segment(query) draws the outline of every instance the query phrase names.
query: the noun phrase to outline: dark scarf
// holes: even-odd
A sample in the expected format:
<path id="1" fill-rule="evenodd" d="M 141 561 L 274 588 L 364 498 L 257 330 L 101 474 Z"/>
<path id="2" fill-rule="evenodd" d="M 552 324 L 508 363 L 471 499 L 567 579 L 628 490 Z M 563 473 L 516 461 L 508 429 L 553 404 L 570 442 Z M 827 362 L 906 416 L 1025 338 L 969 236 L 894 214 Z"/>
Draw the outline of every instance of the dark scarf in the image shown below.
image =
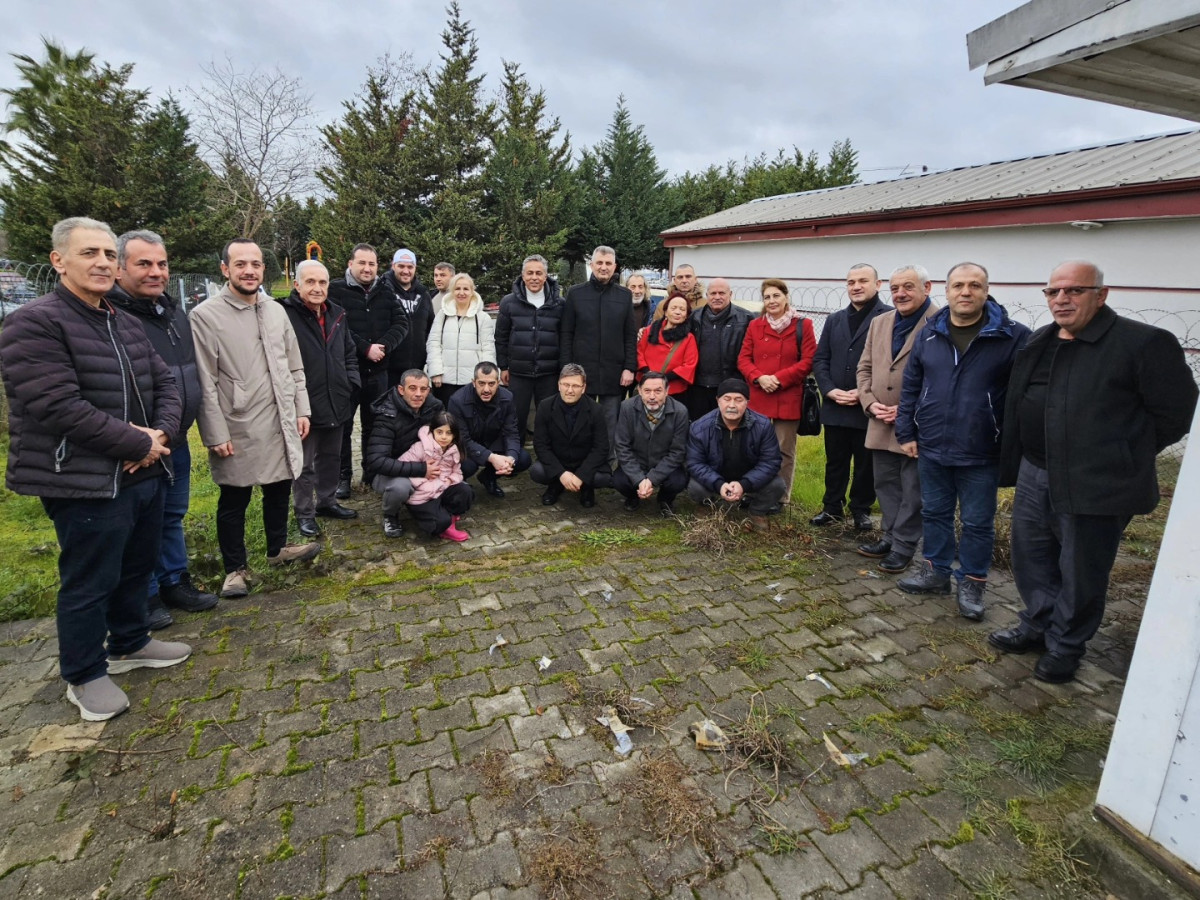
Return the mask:
<path id="1" fill-rule="evenodd" d="M 665 343 L 673 344 L 686 338 L 690 332 L 689 322 L 686 318 L 681 324 L 673 328 L 666 327 L 666 319 L 661 319 L 651 324 L 648 342 L 657 345 Z"/>
<path id="2" fill-rule="evenodd" d="M 901 315 L 897 312 L 893 330 L 892 347 L 893 360 L 901 350 L 908 334 L 912 331 L 921 320 L 931 304 L 931 300 L 927 298 L 923 305 L 912 314 L 906 317 Z"/>

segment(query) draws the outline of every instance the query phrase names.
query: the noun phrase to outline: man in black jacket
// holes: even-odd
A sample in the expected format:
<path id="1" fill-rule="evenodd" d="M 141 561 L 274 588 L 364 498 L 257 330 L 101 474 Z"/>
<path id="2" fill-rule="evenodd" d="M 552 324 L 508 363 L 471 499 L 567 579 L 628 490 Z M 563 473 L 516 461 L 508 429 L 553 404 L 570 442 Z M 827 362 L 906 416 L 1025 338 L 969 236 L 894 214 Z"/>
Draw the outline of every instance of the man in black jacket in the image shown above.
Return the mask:
<path id="1" fill-rule="evenodd" d="M 582 366 L 590 378 L 588 396 L 600 405 L 607 427 L 609 445 L 611 450 L 619 407 L 628 387 L 633 384 L 637 365 L 637 331 L 634 317 L 631 292 L 618 283 L 615 251 L 611 247 L 599 246 L 593 252 L 590 263 L 592 275 L 586 283 L 573 286 L 568 292 L 562 319 L 560 357 L 561 365 L 572 363 Z"/>
<path id="2" fill-rule="evenodd" d="M 345 310 L 327 301 L 329 281 L 327 268 L 316 260 L 305 260 L 296 267 L 294 286 L 290 296 L 280 301 L 295 332 L 305 371 L 306 387 L 310 403 L 310 428 L 303 440 L 303 469 L 292 485 L 294 508 L 300 533 L 306 537 L 317 537 L 321 532 L 315 517 L 350 519 L 358 517 L 357 511 L 340 505 L 336 497 L 340 469 L 343 431 L 351 427 L 355 396 L 361 386 L 356 348 L 347 325 Z"/>
<path id="3" fill-rule="evenodd" d="M 373 477 L 372 487 L 382 495 L 383 530 L 386 537 L 395 538 L 402 536 L 403 528 L 399 518 L 400 512 L 413 492 L 412 477 L 433 477 L 429 464 L 421 462 L 400 462 L 399 458 L 417 441 L 420 427 L 429 424 L 435 415 L 444 409 L 443 403 L 430 395 L 431 381 L 422 370 L 414 369 L 403 373 L 400 384 L 378 399 L 373 408 L 375 419 L 367 445 L 364 464 L 368 474 Z"/>
<path id="4" fill-rule="evenodd" d="M 354 247 L 344 278 L 332 280 L 329 286 L 329 299 L 345 310 L 350 333 L 356 349 L 361 387 L 353 405 L 343 433 L 341 449 L 341 475 L 335 499 L 349 499 L 352 474 L 352 454 L 353 408 L 358 405 L 360 422 L 360 449 L 365 460 L 365 449 L 372 422 L 371 406 L 388 388 L 389 359 L 394 355 L 410 331 L 411 323 L 383 279 L 377 277 L 378 264 L 377 253 L 371 245 L 360 243 Z M 363 481 L 368 481 L 364 466 Z"/>
<path id="5" fill-rule="evenodd" d="M 529 469 L 532 461 L 529 453 L 522 448 L 518 433 L 518 425 L 512 393 L 500 385 L 500 371 L 495 363 L 484 361 L 475 366 L 472 383 L 459 388 L 450 398 L 448 409 L 458 420 L 462 430 L 463 448 L 462 470 L 465 479 L 478 472 L 479 481 L 489 495 L 502 499 L 505 495 L 497 480 L 498 476 L 509 477 Z"/>
<path id="6" fill-rule="evenodd" d="M 1101 625 L 1109 577 L 1123 531 L 1133 515 L 1151 513 L 1159 499 L 1155 462 L 1157 453 L 1184 437 L 1190 426 L 1197 399 L 1197 387 L 1177 339 L 1167 331 L 1117 315 L 1105 305 L 1108 293 L 1101 270 L 1091 262 L 1069 261 L 1054 269 L 1044 290 L 1054 322 L 1038 330 L 1016 356 L 1009 385 L 1001 449 L 1000 484 L 1016 484 L 1011 537 L 1014 580 L 1025 606 L 1016 626 L 989 634 L 989 642 L 1002 651 L 1016 653 L 1045 648 L 1034 675 L 1044 682 L 1061 683 L 1073 680 L 1088 641 Z"/>
<path id="7" fill-rule="evenodd" d="M 863 263 L 850 268 L 846 281 L 849 305 L 831 315 L 826 320 L 814 359 L 813 373 L 823 400 L 821 416 L 826 456 L 824 496 L 821 511 L 810 522 L 820 527 L 842 521 L 848 483 L 849 487 L 849 508 L 856 530 L 869 531 L 872 527 L 870 512 L 875 496 L 871 451 L 865 445 L 868 419 L 860 404 L 857 383 L 857 368 L 871 323 L 876 317 L 893 309 L 878 298 L 881 281 L 874 266 Z"/>
<path id="8" fill-rule="evenodd" d="M 107 299 L 141 320 L 152 345 L 174 375 L 182 406 L 181 423 L 169 446 L 173 481 L 165 487 L 161 548 L 158 563 L 149 584 L 149 627 L 153 630 L 169 626 L 173 621 L 166 607 L 195 612 L 213 608 L 219 601 L 215 594 L 199 591 L 190 580 L 183 522 L 189 506 L 191 460 L 188 431 L 196 419 L 200 395 L 193 340 L 188 318 L 181 304 L 167 293 L 169 278 L 168 256 L 162 237 L 151 231 L 132 231 L 121 235 L 117 242 L 117 282 Z"/>
<path id="9" fill-rule="evenodd" d="M 753 316 L 750 312 L 732 303 L 732 289 L 725 278 L 714 278 L 708 285 L 706 306 L 691 312 L 690 327 L 697 344 L 699 357 L 694 379 L 684 396 L 690 419 L 694 421 L 717 408 L 717 388 L 725 379 L 741 377 L 738 370 L 738 358 L 747 328 Z"/>
<path id="10" fill-rule="evenodd" d="M 536 408 L 543 400 L 555 394 L 560 352 L 560 327 L 564 304 L 558 293 L 557 283 L 547 279 L 547 262 L 541 255 L 531 255 L 524 260 L 521 274 L 514 282 L 513 291 L 501 300 L 496 326 L 495 341 L 502 382 L 512 393 L 521 445 L 525 440 L 531 403 Z"/>
<path id="11" fill-rule="evenodd" d="M 417 258 L 411 250 L 401 248 L 394 253 L 391 269 L 382 279 L 396 301 L 406 313 L 409 324 L 409 332 L 389 359 L 388 368 L 389 373 L 388 382 L 390 388 L 398 385 L 405 371 L 425 368 L 427 354 L 426 347 L 435 314 L 430 293 L 420 282 L 416 274 Z"/>
<path id="12" fill-rule="evenodd" d="M 563 367 L 558 380 L 558 395 L 544 400 L 539 406 L 535 423 L 534 444 L 537 460 L 530 469 L 530 477 L 536 483 L 548 486 L 542 497 L 542 505 L 554 505 L 564 491 L 579 492 L 581 505 L 586 508 L 595 506 L 595 488 L 611 486 L 611 473 L 607 461 L 609 454 L 608 432 L 599 405 L 584 394 L 587 389 L 587 374 L 578 364 L 568 364 Z"/>
<path id="13" fill-rule="evenodd" d="M 686 456 L 689 427 L 687 411 L 683 404 L 669 397 L 666 378 L 661 373 L 651 372 L 643 376 L 637 395 L 622 402 L 616 430 L 616 454 L 618 467 L 613 475 L 613 487 L 625 497 L 624 507 L 628 511 L 634 511 L 657 490 L 660 515 L 667 517 L 674 515 L 673 501 L 687 486 Z"/>
<path id="14" fill-rule="evenodd" d="M 105 721 L 129 708 L 128 696 L 108 676 L 140 667 L 161 668 L 184 662 L 192 652 L 188 645 L 149 638 L 147 619 L 147 587 L 159 557 L 165 479 L 170 479 L 170 443 L 180 427 L 181 405 L 173 374 L 154 350 L 140 321 L 107 302 L 117 265 L 117 239 L 107 224 L 86 217 L 62 220 L 53 227 L 51 262 L 61 278 L 56 290 L 10 313 L 0 333 L 0 366 L 10 407 L 10 440 L 6 484 L 13 492 L 39 497 L 54 525 L 60 548 L 57 629 L 61 677 L 68 682 L 67 697 L 86 721 Z"/>

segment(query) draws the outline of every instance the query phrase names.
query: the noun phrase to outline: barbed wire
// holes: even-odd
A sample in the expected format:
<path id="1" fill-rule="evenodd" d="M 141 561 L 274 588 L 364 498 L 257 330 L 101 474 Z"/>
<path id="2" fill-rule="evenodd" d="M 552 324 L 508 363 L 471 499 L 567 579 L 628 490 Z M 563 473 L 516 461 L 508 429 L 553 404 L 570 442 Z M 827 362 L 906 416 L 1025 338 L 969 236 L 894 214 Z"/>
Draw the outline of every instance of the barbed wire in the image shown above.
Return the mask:
<path id="1" fill-rule="evenodd" d="M 30 301 L 53 291 L 58 283 L 58 272 L 48 263 L 27 263 L 0 258 L 0 321 L 14 309 Z M 209 276 L 195 273 L 172 274 L 168 292 L 183 299 L 185 308 L 189 310 L 212 293 L 215 282 Z"/>

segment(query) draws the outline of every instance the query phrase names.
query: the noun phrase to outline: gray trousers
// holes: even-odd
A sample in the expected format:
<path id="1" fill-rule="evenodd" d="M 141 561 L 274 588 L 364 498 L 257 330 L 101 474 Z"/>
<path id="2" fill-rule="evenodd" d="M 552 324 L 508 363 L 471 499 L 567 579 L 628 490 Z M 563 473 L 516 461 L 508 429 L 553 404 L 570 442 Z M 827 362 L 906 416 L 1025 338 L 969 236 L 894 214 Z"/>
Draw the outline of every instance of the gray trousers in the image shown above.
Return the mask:
<path id="1" fill-rule="evenodd" d="M 874 450 L 872 461 L 875 490 L 881 510 L 881 529 L 885 540 L 891 541 L 893 551 L 908 556 L 913 555 L 923 532 L 921 491 L 917 459 L 885 450 Z"/>
<path id="2" fill-rule="evenodd" d="M 783 477 L 777 476 L 759 491 L 751 492 L 744 495 L 747 500 L 747 508 L 751 515 L 765 516 L 771 514 L 784 498 L 786 487 Z M 689 479 L 688 495 L 697 505 L 709 502 L 715 505 L 719 503 L 730 508 L 734 506 L 723 499 L 717 492 L 711 491 L 694 479 Z"/>
<path id="3" fill-rule="evenodd" d="M 1021 629 L 1028 635 L 1044 634 L 1047 650 L 1074 660 L 1083 656 L 1087 640 L 1094 636 L 1102 621 L 1110 573 L 1119 547 L 1120 538 L 1131 517 L 1063 514 L 1051 510 L 1048 472 L 1022 459 L 1014 499 L 1011 541 L 1014 580 L 1026 608 L 1020 614 Z"/>
<path id="4" fill-rule="evenodd" d="M 302 443 L 303 453 L 303 466 L 301 472 L 292 485 L 295 514 L 297 518 L 314 518 L 316 507 L 333 506 L 336 502 L 336 490 L 340 475 L 343 432 L 346 426 L 337 426 L 330 428 L 312 428 Z M 314 490 L 316 497 L 314 505 Z"/>
<path id="5" fill-rule="evenodd" d="M 605 395 L 591 394 L 587 395 L 595 400 L 600 406 L 603 413 L 608 432 L 609 446 L 609 456 L 608 461 L 610 470 L 615 466 L 616 456 L 615 432 L 618 418 L 619 409 L 624 397 L 624 393 L 617 395 Z"/>
<path id="6" fill-rule="evenodd" d="M 382 495 L 382 514 L 388 516 L 397 516 L 403 510 L 408 499 L 412 496 L 414 489 L 410 477 L 377 475 L 373 479 L 372 485 L 373 489 Z"/>

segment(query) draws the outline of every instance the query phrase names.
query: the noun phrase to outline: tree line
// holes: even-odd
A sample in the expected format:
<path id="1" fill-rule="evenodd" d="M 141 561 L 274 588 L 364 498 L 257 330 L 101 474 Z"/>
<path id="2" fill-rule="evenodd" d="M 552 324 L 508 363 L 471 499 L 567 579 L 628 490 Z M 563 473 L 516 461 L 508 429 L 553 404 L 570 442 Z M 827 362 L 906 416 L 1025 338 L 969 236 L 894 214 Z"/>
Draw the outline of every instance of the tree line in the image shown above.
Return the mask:
<path id="1" fill-rule="evenodd" d="M 118 233 L 135 228 L 159 230 L 171 248 L 174 270 L 215 274 L 219 248 L 233 234 L 254 238 L 279 261 L 301 259 L 308 239 L 317 240 L 335 277 L 358 241 L 375 244 L 385 259 L 400 245 L 414 249 L 423 267 L 444 259 L 475 275 L 482 294 L 491 299 L 506 291 L 523 257 L 540 252 L 567 273 L 599 243 L 613 246 L 623 267 L 665 267 L 668 255 L 657 235 L 668 228 L 758 197 L 854 183 L 858 156 L 848 140 L 835 142 L 823 165 L 814 151 L 784 150 L 669 178 L 621 96 L 603 140 L 576 153 L 541 88 L 533 88 L 517 62 L 505 61 L 498 90 L 490 95 L 477 68 L 478 45 L 474 30 L 451 2 L 437 63 L 418 68 L 410 55 L 386 56 L 367 69 L 365 81 L 334 121 L 314 129 L 311 98 L 299 80 L 278 71 L 238 71 L 230 60 L 207 67 L 205 82 L 186 90 L 188 103 L 129 87 L 133 64 L 111 65 L 82 50 L 73 53 L 44 38 L 44 59 L 16 54 L 20 85 L 0 91 L 9 101 L 0 148 L 0 220 L 12 257 L 31 261 L 45 258 L 50 227 L 61 217 L 84 214 L 109 222 Z"/>

